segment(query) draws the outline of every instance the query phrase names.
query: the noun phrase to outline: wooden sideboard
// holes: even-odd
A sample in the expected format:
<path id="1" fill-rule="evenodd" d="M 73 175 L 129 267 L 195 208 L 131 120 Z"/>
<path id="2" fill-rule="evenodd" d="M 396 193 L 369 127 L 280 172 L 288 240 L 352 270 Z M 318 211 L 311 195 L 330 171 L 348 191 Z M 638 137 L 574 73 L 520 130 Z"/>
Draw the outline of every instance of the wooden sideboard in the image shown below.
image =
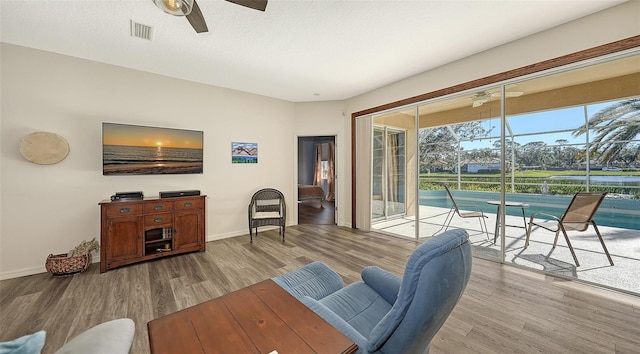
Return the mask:
<path id="1" fill-rule="evenodd" d="M 147 198 L 140 200 L 104 201 L 99 203 L 101 210 L 101 233 L 100 270 L 102 272 L 122 266 L 166 256 L 195 251 L 205 251 L 205 207 L 206 196 L 190 196 L 171 198 Z"/>

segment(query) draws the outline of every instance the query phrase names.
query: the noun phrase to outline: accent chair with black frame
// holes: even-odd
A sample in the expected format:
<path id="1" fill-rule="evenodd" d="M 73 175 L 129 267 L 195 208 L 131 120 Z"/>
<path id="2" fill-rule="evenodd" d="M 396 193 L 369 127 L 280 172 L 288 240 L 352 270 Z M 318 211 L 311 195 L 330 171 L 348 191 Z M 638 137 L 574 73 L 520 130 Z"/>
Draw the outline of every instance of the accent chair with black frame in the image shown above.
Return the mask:
<path id="1" fill-rule="evenodd" d="M 271 188 L 266 188 L 258 191 L 253 194 L 251 201 L 248 207 L 248 217 L 250 237 L 250 243 L 253 243 L 253 229 L 255 229 L 256 237 L 258 233 L 258 227 L 271 225 L 279 227 L 279 231 L 283 244 L 285 241 L 286 212 L 286 205 L 284 195 L 278 190 Z"/>

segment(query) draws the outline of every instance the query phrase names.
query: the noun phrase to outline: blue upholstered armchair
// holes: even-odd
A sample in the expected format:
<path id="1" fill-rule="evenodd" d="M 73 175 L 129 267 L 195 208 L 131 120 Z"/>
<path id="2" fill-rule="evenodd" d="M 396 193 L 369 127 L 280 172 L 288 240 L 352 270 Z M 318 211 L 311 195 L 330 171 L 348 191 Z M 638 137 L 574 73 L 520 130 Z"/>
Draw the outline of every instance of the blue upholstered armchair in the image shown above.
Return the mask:
<path id="1" fill-rule="evenodd" d="M 294 271 L 272 279 L 356 343 L 359 348 L 358 353 L 425 353 L 429 351 L 430 342 L 447 318 L 461 297 L 470 277 L 472 258 L 467 232 L 460 229 L 453 229 L 429 240 L 416 249 L 408 261 L 402 278 L 375 266 L 365 268 L 361 274 L 363 281 L 344 286 L 340 276 L 321 262 L 314 262 Z"/>

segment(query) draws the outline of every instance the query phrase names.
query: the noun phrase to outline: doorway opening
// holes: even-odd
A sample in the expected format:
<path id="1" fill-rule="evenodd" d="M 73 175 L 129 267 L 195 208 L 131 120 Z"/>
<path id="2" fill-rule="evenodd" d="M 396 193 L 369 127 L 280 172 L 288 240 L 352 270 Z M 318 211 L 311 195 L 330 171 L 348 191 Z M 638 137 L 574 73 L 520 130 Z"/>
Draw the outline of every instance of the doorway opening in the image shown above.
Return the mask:
<path id="1" fill-rule="evenodd" d="M 335 161 L 335 136 L 309 136 L 305 137 L 298 137 L 298 224 L 336 224 L 335 201 L 336 182 Z"/>

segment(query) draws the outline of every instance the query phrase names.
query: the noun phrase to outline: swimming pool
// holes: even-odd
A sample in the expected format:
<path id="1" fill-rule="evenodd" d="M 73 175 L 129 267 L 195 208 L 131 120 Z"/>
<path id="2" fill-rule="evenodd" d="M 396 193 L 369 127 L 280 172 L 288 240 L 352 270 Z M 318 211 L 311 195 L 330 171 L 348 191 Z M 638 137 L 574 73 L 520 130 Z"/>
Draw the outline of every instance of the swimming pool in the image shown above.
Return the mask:
<path id="1" fill-rule="evenodd" d="M 598 210 L 594 218 L 597 225 L 640 230 L 640 199 L 627 199 L 605 198 Z M 506 201 L 519 202 L 531 204 L 525 210 L 527 218 L 533 213 L 542 212 L 560 217 L 569 204 L 573 196 L 514 193 L 506 193 Z M 480 208 L 486 213 L 496 213 L 496 207 L 485 203 L 489 200 L 500 200 L 500 193 L 495 192 L 450 190 L 458 204 L 474 205 Z M 450 208 L 451 204 L 445 190 L 420 190 L 420 205 Z M 507 215 L 520 216 L 522 211 L 518 208 L 506 208 Z"/>

